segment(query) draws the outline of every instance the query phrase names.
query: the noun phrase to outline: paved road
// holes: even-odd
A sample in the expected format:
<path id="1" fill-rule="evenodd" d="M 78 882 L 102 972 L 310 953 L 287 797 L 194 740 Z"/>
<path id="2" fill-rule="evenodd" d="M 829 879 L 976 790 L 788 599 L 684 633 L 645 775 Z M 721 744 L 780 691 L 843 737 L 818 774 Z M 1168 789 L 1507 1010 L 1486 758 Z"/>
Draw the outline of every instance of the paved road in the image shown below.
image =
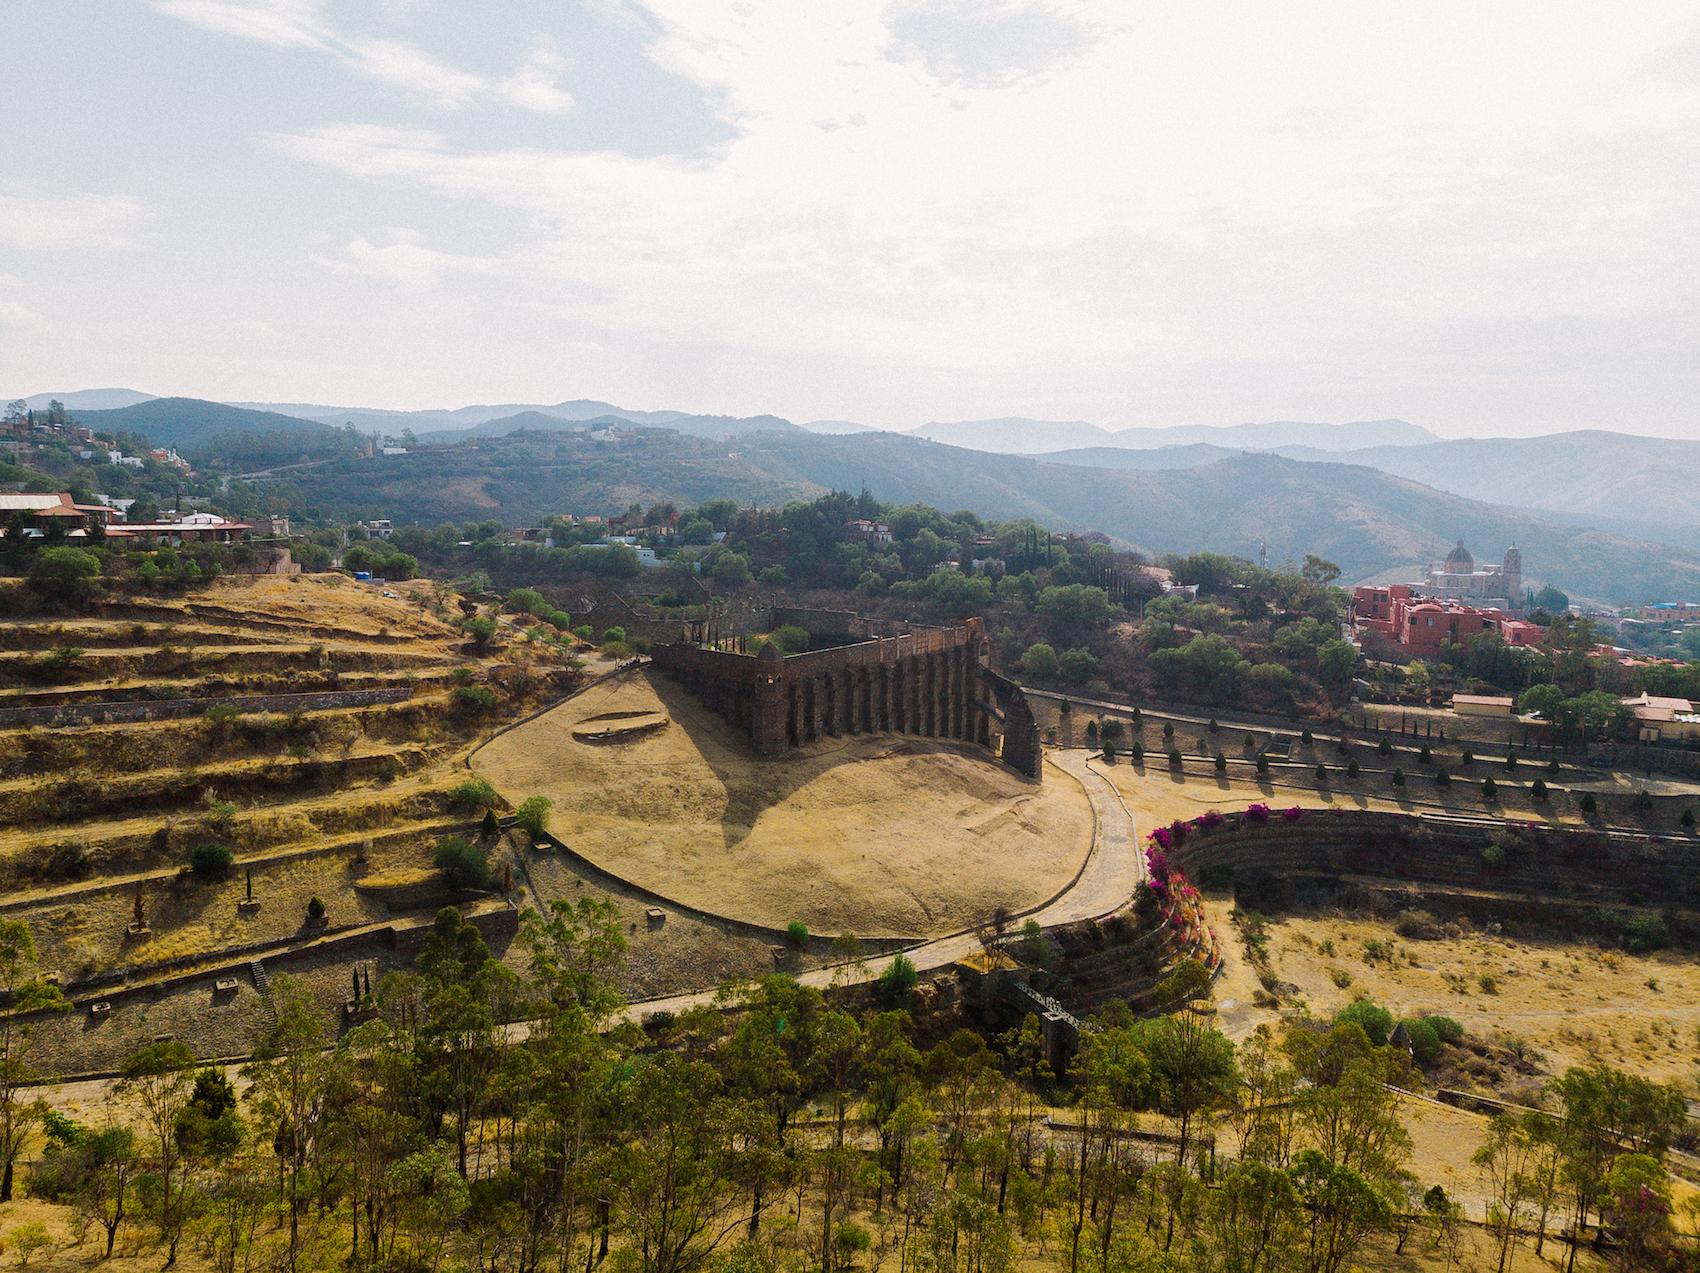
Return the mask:
<path id="1" fill-rule="evenodd" d="M 1085 788 L 1094 816 L 1094 841 L 1080 874 L 1062 893 L 1029 914 L 1045 926 L 1103 916 L 1126 900 L 1143 877 L 1144 866 L 1131 813 L 1110 781 L 1100 771 L 1104 763 L 1085 750 L 1047 752 L 1047 760 Z M 980 940 L 972 931 L 944 936 L 908 949 L 905 953 L 921 972 L 946 967 L 980 949 Z M 716 991 L 709 990 L 642 1001 L 629 1006 L 626 1014 L 636 1020 L 660 1010 L 675 1013 L 713 1003 Z M 800 975 L 800 983 L 825 988 L 843 976 L 843 968 L 822 968 Z M 1053 771 L 1049 781 L 1059 780 Z"/>

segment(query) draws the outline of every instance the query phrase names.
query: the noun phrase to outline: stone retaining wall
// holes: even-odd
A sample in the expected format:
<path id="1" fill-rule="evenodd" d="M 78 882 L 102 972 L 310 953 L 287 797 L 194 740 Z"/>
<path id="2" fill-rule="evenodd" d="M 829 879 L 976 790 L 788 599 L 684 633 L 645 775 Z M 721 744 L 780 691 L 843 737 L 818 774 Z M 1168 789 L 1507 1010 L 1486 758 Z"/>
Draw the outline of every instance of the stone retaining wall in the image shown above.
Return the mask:
<path id="1" fill-rule="evenodd" d="M 407 701 L 414 694 L 411 685 L 387 688 L 276 695 L 169 699 L 129 702 L 85 702 L 53 706 L 0 709 L 0 728 L 107 723 L 128 723 L 187 718 L 204 715 L 211 707 L 228 706 L 243 714 L 267 712 L 288 713 L 339 709 Z"/>

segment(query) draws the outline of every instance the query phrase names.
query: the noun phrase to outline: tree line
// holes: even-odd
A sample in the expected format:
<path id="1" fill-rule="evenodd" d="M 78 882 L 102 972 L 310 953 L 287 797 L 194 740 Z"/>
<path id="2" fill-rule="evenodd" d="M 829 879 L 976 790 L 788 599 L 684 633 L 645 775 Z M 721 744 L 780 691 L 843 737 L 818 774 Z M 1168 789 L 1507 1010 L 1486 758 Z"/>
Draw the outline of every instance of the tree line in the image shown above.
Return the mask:
<path id="1" fill-rule="evenodd" d="M 1259 1031 L 1239 1048 L 1192 1011 L 1141 1021 L 1118 1005 L 1099 1018 L 1064 1071 L 1055 1074 L 1036 1018 L 989 1036 L 910 1006 L 917 978 L 903 959 L 830 995 L 778 974 L 723 990 L 716 1004 L 634 1025 L 614 988 L 626 945 L 613 905 L 588 898 L 524 916 L 525 977 L 510 971 L 455 909 L 442 910 L 415 967 L 373 981 L 353 970 L 348 997 L 366 1020 L 333 1043 L 311 989 L 285 976 L 275 981 L 276 1027 L 242 1072 L 245 1093 L 175 1040 L 153 1043 L 130 1056 L 101 1122 L 77 1123 L 27 1100 L 28 1042 L 14 1025 L 1 1037 L 0 1142 L 9 1167 L 39 1123 L 47 1142 L 27 1181 L 32 1194 L 70 1204 L 100 1250 L 152 1242 L 169 1266 L 187 1244 L 218 1270 L 337 1267 L 658 1273 L 836 1271 L 869 1261 L 907 1273 L 1005 1273 L 1034 1260 L 1075 1273 L 1144 1270 L 1341 1273 L 1375 1236 L 1457 1249 L 1461 1212 L 1443 1190 L 1414 1179 L 1399 1093 L 1416 1082 L 1408 1053 L 1388 1044 L 1373 1012 Z M 1503 1261 L 1522 1240 L 1544 1246 L 1561 1228 L 1612 1236 L 1616 1258 L 1647 1269 L 1672 1248 L 1665 1152 L 1687 1118 L 1675 1092 L 1600 1065 L 1570 1071 L 1553 1084 L 1554 1110 L 1495 1119 L 1478 1156 L 1495 1196 L 1487 1217 Z M 12 933 L 12 1000 L 49 989 L 17 974 L 29 959 L 27 927 Z"/>

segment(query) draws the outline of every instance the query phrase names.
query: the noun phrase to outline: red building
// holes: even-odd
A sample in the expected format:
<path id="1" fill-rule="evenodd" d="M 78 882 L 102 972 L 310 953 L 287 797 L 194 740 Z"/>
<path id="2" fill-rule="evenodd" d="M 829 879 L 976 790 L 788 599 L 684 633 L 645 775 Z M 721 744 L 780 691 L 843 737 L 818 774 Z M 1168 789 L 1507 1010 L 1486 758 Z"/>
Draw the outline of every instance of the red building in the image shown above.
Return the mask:
<path id="1" fill-rule="evenodd" d="M 1359 631 L 1374 631 L 1418 657 L 1434 657 L 1446 642 L 1457 642 L 1487 633 L 1496 633 L 1511 645 L 1530 646 L 1538 643 L 1544 631 L 1534 624 L 1508 618 L 1501 610 L 1469 607 L 1457 602 L 1416 596 L 1410 585 L 1392 585 L 1383 587 L 1358 587 L 1354 593 L 1354 624 Z"/>

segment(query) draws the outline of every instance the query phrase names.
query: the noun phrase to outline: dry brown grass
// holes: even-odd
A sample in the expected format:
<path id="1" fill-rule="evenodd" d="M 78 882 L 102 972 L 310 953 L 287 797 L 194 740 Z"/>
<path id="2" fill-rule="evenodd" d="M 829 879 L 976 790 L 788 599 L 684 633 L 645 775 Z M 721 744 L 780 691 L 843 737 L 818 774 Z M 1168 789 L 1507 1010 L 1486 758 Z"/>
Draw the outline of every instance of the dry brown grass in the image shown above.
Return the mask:
<path id="1" fill-rule="evenodd" d="M 1019 913 L 1057 892 L 1076 873 L 1091 843 L 1091 811 L 1078 787 L 1052 772 L 1043 787 L 1023 779 L 970 746 L 881 734 L 822 740 L 782 760 L 760 761 L 736 732 L 659 675 L 638 675 L 594 688 L 555 711 L 500 737 L 474 756 L 473 766 L 513 803 L 537 793 L 555 801 L 557 831 L 579 852 L 615 874 L 690 906 L 776 928 L 799 919 L 816 932 L 879 935 L 935 934 L 986 921 L 999 905 Z M 580 723 L 620 711 L 665 712 L 674 724 L 630 742 L 597 744 L 573 740 Z"/>

